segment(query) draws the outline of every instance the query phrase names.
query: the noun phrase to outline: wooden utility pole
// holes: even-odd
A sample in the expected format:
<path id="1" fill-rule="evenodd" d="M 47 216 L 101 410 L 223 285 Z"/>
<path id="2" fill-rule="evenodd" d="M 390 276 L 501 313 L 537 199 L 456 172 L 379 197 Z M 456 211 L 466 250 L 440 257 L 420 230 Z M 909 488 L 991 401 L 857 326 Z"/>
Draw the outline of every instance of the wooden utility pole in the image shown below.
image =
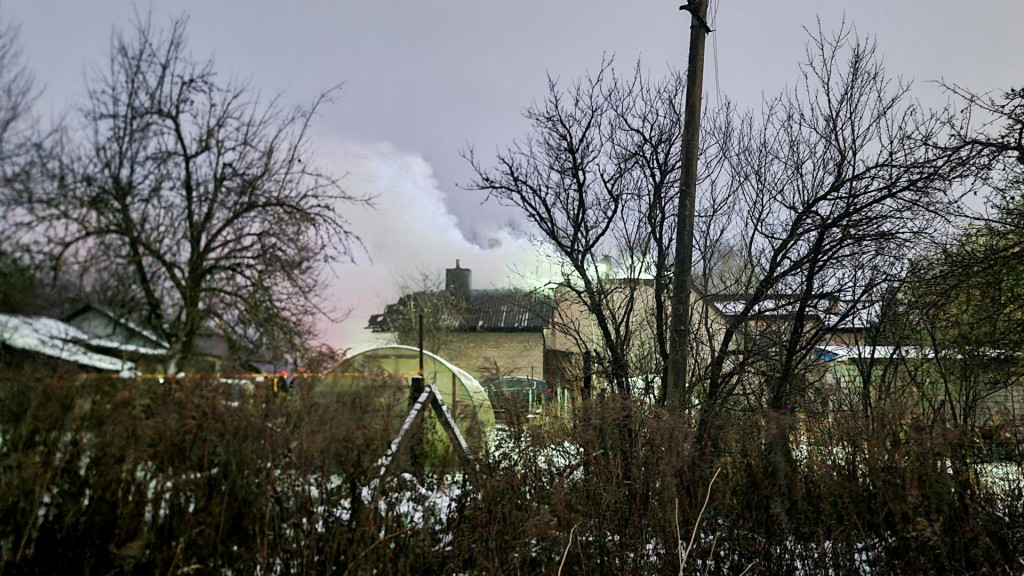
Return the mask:
<path id="1" fill-rule="evenodd" d="M 706 35 L 711 31 L 707 23 L 708 0 L 689 0 L 689 4 L 679 7 L 691 14 L 689 53 L 687 67 L 681 167 L 673 276 L 673 291 L 671 300 L 669 365 L 667 370 L 666 397 L 668 405 L 676 411 L 681 411 L 684 403 L 688 379 L 691 325 L 691 295 L 693 284 L 693 235 L 700 128 L 704 58 Z"/>

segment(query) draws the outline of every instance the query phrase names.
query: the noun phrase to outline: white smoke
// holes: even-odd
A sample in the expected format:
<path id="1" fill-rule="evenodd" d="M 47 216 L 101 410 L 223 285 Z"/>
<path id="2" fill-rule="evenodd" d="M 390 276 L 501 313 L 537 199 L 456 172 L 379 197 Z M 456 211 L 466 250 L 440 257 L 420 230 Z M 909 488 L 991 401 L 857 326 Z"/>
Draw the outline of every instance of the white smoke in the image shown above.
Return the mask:
<path id="1" fill-rule="evenodd" d="M 413 277 L 429 274 L 443 279 L 445 269 L 453 267 L 458 258 L 462 267 L 471 269 L 473 288 L 519 287 L 530 289 L 538 287 L 556 278 L 558 267 L 550 251 L 541 248 L 524 233 L 504 229 L 479 240 L 483 247 L 467 239 L 458 226 L 457 219 L 447 209 L 445 192 L 440 190 L 430 165 L 421 157 L 397 150 L 391 143 L 363 143 L 347 141 L 332 141 L 317 145 L 318 162 L 325 168 L 343 176 L 341 181 L 346 191 L 354 196 L 369 195 L 374 197 L 374 208 L 343 207 L 343 214 L 351 221 L 352 229 L 363 241 L 369 258 L 360 258 L 357 265 L 337 265 L 330 280 L 328 295 L 334 308 L 350 310 L 348 318 L 340 323 L 322 323 L 321 330 L 323 341 L 337 348 L 362 349 L 380 342 L 381 338 L 365 328 L 369 317 L 400 297 L 400 283 Z"/>

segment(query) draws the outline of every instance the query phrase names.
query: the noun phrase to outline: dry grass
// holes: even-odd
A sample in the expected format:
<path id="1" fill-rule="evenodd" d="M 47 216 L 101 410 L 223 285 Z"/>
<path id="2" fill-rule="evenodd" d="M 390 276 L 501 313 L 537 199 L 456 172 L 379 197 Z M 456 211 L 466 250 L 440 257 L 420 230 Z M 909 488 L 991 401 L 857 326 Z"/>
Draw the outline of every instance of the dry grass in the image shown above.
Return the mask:
<path id="1" fill-rule="evenodd" d="M 737 419 L 723 433 L 712 462 L 695 462 L 692 423 L 672 420 L 658 409 L 615 399 L 593 400 L 574 406 L 572 421 L 515 418 L 501 436 L 501 447 L 481 456 L 479 475 L 462 474 L 447 458 L 437 459 L 418 480 L 408 476 L 408 455 L 401 455 L 377 502 L 367 495 L 404 403 L 401 389 L 385 382 L 373 391 L 322 402 L 302 387 L 285 399 L 262 389 L 248 395 L 209 380 L 193 379 L 166 383 L 94 379 L 15 368 L 4 370 L 0 389 L 0 574 L 184 574 L 189 573 L 342 574 L 676 574 L 782 574 L 1015 573 L 1024 549 L 1024 481 L 1019 469 L 995 491 L 976 472 L 949 464 L 957 436 L 901 422 L 863 424 L 838 418 L 806 425 L 809 448 L 793 459 L 784 495 L 772 492 L 762 433 L 754 419 Z M 781 528 L 773 505 L 785 501 L 789 530 Z M 678 526 L 693 526 L 684 543 Z"/>

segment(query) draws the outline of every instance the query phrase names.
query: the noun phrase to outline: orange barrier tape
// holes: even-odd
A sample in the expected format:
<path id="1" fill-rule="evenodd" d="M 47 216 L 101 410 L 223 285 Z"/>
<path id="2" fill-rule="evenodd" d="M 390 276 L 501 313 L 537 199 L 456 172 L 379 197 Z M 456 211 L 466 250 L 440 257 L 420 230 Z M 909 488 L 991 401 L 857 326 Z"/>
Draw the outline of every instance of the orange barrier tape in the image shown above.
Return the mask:
<path id="1" fill-rule="evenodd" d="M 262 378 L 266 380 L 284 377 L 289 378 L 298 378 L 344 376 L 354 377 L 365 376 L 378 376 L 384 374 L 395 376 L 419 376 L 419 371 L 409 371 L 405 372 L 333 372 L 313 373 L 309 372 L 273 373 L 245 373 L 232 375 L 222 374 L 186 374 L 184 378 L 197 377 L 213 377 L 226 380 L 239 379 L 251 379 Z M 131 378 L 124 379 L 161 379 L 172 380 L 177 379 L 175 374 L 137 374 L 133 373 Z M 122 378 L 120 373 L 109 373 L 107 374 L 95 374 L 90 376 L 100 378 Z"/>

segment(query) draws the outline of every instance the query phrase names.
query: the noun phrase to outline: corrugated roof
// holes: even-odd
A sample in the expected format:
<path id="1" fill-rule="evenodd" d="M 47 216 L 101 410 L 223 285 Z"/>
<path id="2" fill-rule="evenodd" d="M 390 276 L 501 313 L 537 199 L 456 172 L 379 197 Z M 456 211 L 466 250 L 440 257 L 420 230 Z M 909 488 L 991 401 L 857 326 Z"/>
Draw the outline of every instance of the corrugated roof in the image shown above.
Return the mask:
<path id="1" fill-rule="evenodd" d="M 411 320 L 405 317 L 419 309 L 433 309 L 435 314 L 443 314 L 441 321 L 455 331 L 495 331 L 499 332 L 540 331 L 548 327 L 551 321 L 553 309 L 551 302 L 540 294 L 518 290 L 473 290 L 467 300 L 459 300 L 444 292 L 420 292 L 402 297 L 397 303 L 388 305 L 383 313 L 370 316 L 368 327 L 377 332 L 389 332 Z"/>
<path id="2" fill-rule="evenodd" d="M 552 314 L 552 305 L 534 293 L 506 290 L 492 290 L 490 291 L 473 291 L 467 309 L 463 314 L 464 326 L 471 329 L 510 330 L 542 330 L 549 325 Z"/>

